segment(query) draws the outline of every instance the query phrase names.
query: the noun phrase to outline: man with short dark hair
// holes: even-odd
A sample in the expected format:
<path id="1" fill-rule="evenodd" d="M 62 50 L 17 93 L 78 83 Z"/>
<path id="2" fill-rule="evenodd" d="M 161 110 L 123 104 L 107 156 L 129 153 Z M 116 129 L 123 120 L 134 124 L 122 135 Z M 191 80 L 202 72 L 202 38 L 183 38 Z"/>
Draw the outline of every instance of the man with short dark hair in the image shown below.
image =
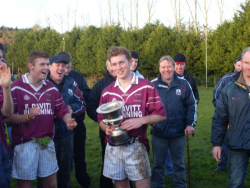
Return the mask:
<path id="1" fill-rule="evenodd" d="M 29 54 L 28 61 L 29 73 L 24 74 L 23 77 L 16 80 L 12 83 L 12 93 L 14 105 L 14 114 L 5 120 L 5 122 L 13 124 L 12 131 L 12 135 L 13 141 L 12 146 L 14 149 L 12 172 L 12 177 L 17 179 L 17 186 L 20 188 L 32 188 L 32 180 L 36 179 L 38 175 L 41 179 L 44 187 L 57 187 L 56 180 L 56 172 L 58 171 L 58 167 L 56 158 L 54 142 L 52 140 L 54 136 L 54 122 L 53 117 L 55 116 L 60 119 L 63 119 L 69 131 L 77 125 L 74 119 L 72 119 L 68 109 L 64 102 L 62 97 L 59 91 L 53 84 L 46 80 L 49 69 L 49 55 L 43 51 L 34 51 Z"/>
<path id="2" fill-rule="evenodd" d="M 143 78 L 144 80 L 144 76 L 140 74 L 138 70 L 139 63 L 140 57 L 139 59 L 139 54 L 135 51 L 131 51 L 131 58 L 132 56 L 131 60 L 131 64 L 130 67 L 131 71 L 135 73 L 135 75 L 139 77 L 139 78 Z"/>
<path id="3" fill-rule="evenodd" d="M 77 181 L 80 185 L 81 186 L 87 188 L 90 186 L 91 179 L 87 172 L 87 167 L 85 159 L 85 154 L 86 132 L 86 127 L 84 123 L 85 115 L 85 111 L 83 114 L 77 115 L 75 117 L 78 126 L 74 129 L 74 156 L 75 176 Z M 65 51 L 61 51 L 57 54 L 66 58 L 65 59 L 69 62 L 65 66 L 65 75 L 71 77 L 77 84 L 83 95 L 86 104 L 91 90 L 88 86 L 82 74 L 82 73 L 79 72 L 71 69 L 72 65 L 72 58 L 69 52 Z"/>
<path id="4" fill-rule="evenodd" d="M 229 83 L 223 88 L 221 92 L 218 100 L 216 104 L 216 107 L 212 122 L 211 141 L 213 145 L 213 151 L 212 149 L 213 158 L 219 163 L 221 159 L 221 147 L 223 143 L 224 139 L 226 139 L 226 143 L 228 147 L 229 155 L 229 188 L 238 187 L 244 187 L 244 183 L 246 172 L 248 166 L 250 155 L 250 136 L 249 138 L 250 131 L 249 127 L 250 117 L 250 92 L 249 88 L 250 84 L 250 47 L 247 47 L 242 53 L 242 70 L 237 78 L 235 77 L 234 81 Z"/>
<path id="5" fill-rule="evenodd" d="M 135 181 L 136 187 L 139 188 L 150 188 L 150 180 L 151 172 L 149 159 L 148 157 L 149 145 L 147 137 L 147 128 L 148 124 L 154 124 L 162 121 L 166 119 L 166 113 L 160 98 L 154 86 L 147 80 L 139 78 L 130 70 L 131 58 L 131 54 L 129 50 L 123 47 L 112 47 L 108 52 L 108 58 L 110 62 L 112 70 L 114 71 L 117 77 L 117 80 L 103 90 L 100 100 L 100 105 L 114 101 L 122 101 L 125 103 L 122 109 L 122 112 L 124 120 L 120 125 L 121 129 L 126 130 L 133 141 L 128 144 L 117 146 L 111 146 L 108 142 L 105 151 L 104 167 L 103 174 L 107 177 L 113 179 L 116 187 L 129 187 L 129 180 Z M 110 138 L 110 134 L 115 128 L 111 126 L 104 124 L 103 119 L 104 119 L 103 114 L 98 114 L 98 121 L 102 130 L 106 132 L 107 140 Z"/>

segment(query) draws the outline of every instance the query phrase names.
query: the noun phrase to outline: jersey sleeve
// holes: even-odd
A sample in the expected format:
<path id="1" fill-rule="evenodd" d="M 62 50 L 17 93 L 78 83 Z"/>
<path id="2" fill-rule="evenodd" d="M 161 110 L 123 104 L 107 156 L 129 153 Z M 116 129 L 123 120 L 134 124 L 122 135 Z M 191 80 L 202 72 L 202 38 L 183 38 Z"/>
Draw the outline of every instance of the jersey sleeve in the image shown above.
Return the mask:
<path id="1" fill-rule="evenodd" d="M 158 93 L 156 88 L 150 83 L 148 86 L 148 94 L 147 98 L 148 98 L 146 105 L 148 115 L 154 115 L 167 116 L 164 106 L 160 97 Z"/>

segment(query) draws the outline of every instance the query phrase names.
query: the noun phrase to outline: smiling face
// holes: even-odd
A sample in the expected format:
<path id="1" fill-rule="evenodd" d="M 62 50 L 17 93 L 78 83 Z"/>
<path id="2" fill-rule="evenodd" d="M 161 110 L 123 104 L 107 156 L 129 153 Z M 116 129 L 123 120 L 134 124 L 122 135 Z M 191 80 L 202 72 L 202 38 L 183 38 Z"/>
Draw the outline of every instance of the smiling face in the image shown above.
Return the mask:
<path id="1" fill-rule="evenodd" d="M 175 71 L 179 76 L 183 76 L 186 65 L 186 63 L 183 63 L 175 62 Z"/>
<path id="2" fill-rule="evenodd" d="M 54 82 L 58 84 L 61 83 L 61 82 L 63 79 L 65 72 L 66 63 L 62 62 L 57 62 L 59 63 L 53 63 L 50 65 L 49 66 L 50 73 L 50 77 Z"/>
<path id="3" fill-rule="evenodd" d="M 47 75 L 49 71 L 49 58 L 45 58 L 42 57 L 35 59 L 33 63 L 29 62 L 28 65 L 28 66 L 30 70 L 30 74 L 32 78 L 38 81 L 40 81 L 46 79 Z"/>
<path id="4" fill-rule="evenodd" d="M 135 71 L 136 67 L 137 69 L 138 63 L 138 59 L 134 58 L 131 58 L 131 62 L 130 69 L 131 71 Z"/>
<path id="5" fill-rule="evenodd" d="M 118 78 L 119 79 L 120 79 L 124 80 L 128 78 L 131 72 L 130 71 L 130 62 L 126 57 L 124 54 L 119 54 L 119 55 L 111 57 L 110 60 L 111 67 L 114 73 L 115 73 Z"/>
<path id="6" fill-rule="evenodd" d="M 168 83 L 168 84 L 170 83 L 174 73 L 174 68 L 173 64 L 169 61 L 168 60 L 164 60 L 160 62 L 159 66 L 159 70 L 162 77 L 164 81 Z"/>

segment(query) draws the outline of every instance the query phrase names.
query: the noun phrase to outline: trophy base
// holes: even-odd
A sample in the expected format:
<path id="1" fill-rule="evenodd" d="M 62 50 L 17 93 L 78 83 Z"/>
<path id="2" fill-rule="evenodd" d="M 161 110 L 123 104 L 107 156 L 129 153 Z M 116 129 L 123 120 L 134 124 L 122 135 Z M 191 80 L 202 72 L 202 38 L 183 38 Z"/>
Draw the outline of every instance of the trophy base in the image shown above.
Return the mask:
<path id="1" fill-rule="evenodd" d="M 122 132 L 124 133 L 119 135 L 113 136 L 112 133 L 109 141 L 109 145 L 114 146 L 119 146 L 127 144 L 131 141 L 132 138 L 128 136 L 130 135 L 127 134 L 127 132 Z"/>

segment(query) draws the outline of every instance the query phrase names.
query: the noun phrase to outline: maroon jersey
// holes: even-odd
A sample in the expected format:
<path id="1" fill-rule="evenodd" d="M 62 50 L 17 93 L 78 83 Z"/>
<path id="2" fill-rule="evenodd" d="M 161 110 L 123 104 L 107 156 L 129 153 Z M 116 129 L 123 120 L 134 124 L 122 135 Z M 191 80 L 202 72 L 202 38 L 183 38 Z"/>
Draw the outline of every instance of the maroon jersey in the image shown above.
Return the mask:
<path id="1" fill-rule="evenodd" d="M 5 131 L 4 127 L 3 118 L 1 111 L 2 110 L 0 110 L 0 138 L 2 142 L 6 149 L 6 151 L 8 151 L 8 147 L 7 144 Z M 2 87 L 0 87 L 0 109 L 1 109 L 2 108 L 3 106 L 3 94 Z"/>
<path id="2" fill-rule="evenodd" d="M 17 124 L 12 126 L 12 131 L 13 147 L 18 144 L 24 143 L 29 141 L 35 137 L 41 137 L 48 136 L 52 139 L 54 135 L 54 124 L 53 115 L 60 119 L 61 119 L 69 112 L 58 89 L 50 82 L 46 80 L 43 80 L 42 85 L 37 88 L 31 85 L 27 77 L 27 73 L 23 77 L 14 81 L 11 86 L 12 88 L 11 90 L 13 99 L 14 107 L 14 113 L 21 115 L 25 114 L 29 114 L 29 110 L 37 104 L 39 109 L 40 109 L 40 113 L 36 116 L 34 120 L 26 123 Z"/>
<path id="3" fill-rule="evenodd" d="M 131 87 L 124 90 L 119 86 L 118 80 L 107 87 L 103 91 L 101 96 L 99 105 L 105 104 L 105 103 L 113 101 L 122 101 L 125 103 L 122 109 L 122 112 L 124 119 L 138 118 L 143 117 L 149 115 L 155 115 L 166 116 L 165 108 L 164 107 L 156 89 L 152 84 L 152 83 L 147 80 L 139 78 L 134 75 L 131 83 Z M 139 141 L 143 143 L 149 151 L 149 143 L 147 137 L 147 125 L 144 125 L 139 128 L 128 131 L 128 134 L 132 137 L 139 137 Z M 104 119 L 103 114 L 98 114 L 98 123 Z"/>

